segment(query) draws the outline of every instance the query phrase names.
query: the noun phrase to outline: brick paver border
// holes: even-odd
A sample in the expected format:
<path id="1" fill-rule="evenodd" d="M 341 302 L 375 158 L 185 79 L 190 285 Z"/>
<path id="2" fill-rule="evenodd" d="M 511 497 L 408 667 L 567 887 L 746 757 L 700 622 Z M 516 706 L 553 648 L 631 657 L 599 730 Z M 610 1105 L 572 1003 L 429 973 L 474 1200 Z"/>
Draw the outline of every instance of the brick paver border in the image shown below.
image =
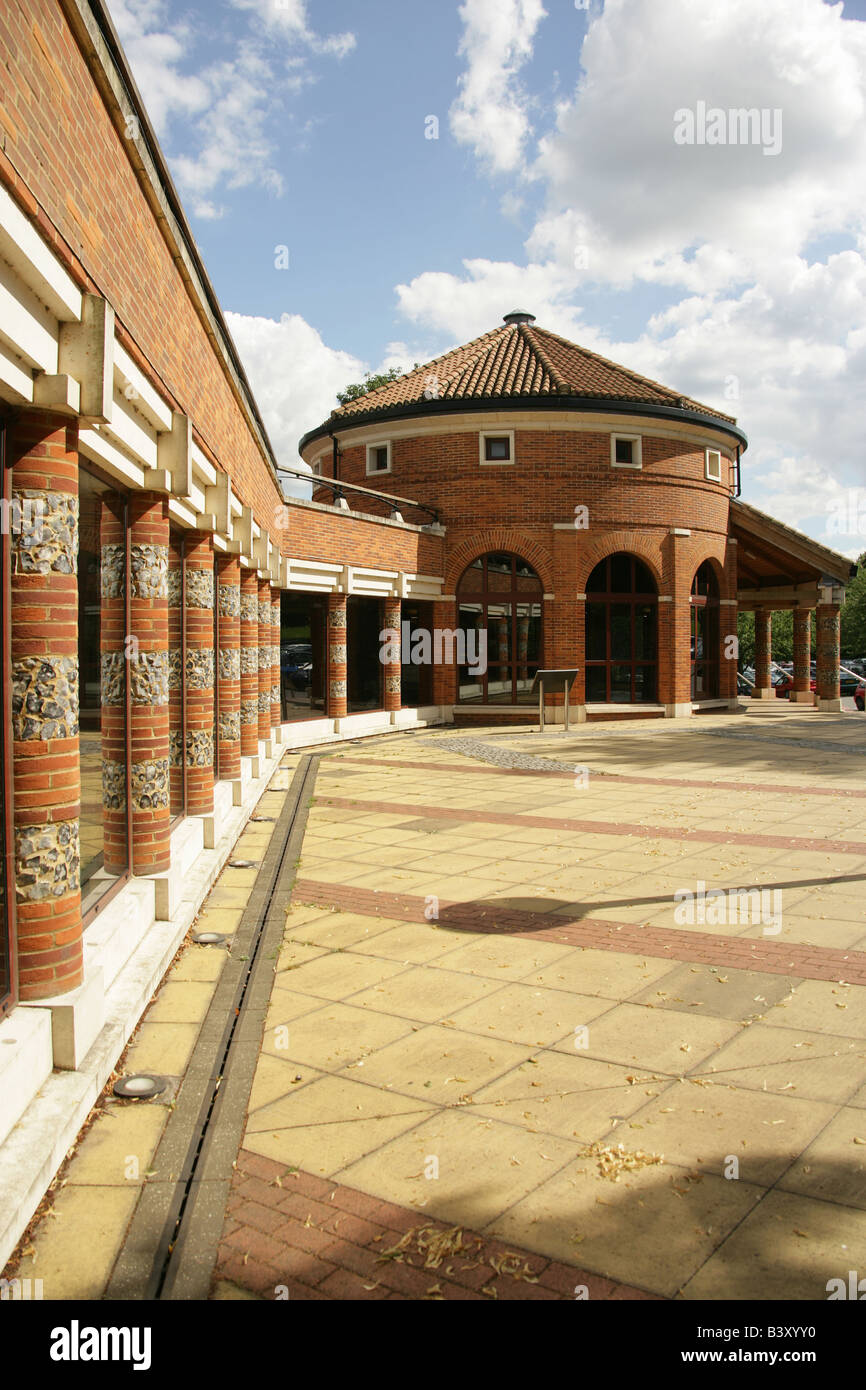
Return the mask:
<path id="1" fill-rule="evenodd" d="M 735 791 L 792 796 L 807 795 L 866 799 L 866 789 L 819 787 L 814 785 L 735 782 L 724 779 L 669 778 L 637 775 L 591 769 L 591 777 L 632 785 Z M 468 773 L 478 775 L 533 777 L 574 781 L 574 771 L 562 771 L 552 765 L 550 769 L 504 768 L 483 764 L 450 763 L 431 761 L 426 762 L 401 759 L 351 756 L 342 755 L 338 763 L 393 767 L 430 773 Z M 323 761 L 321 770 L 332 771 L 339 764 Z"/>
<path id="2" fill-rule="evenodd" d="M 625 822 L 612 822 L 548 816 L 499 812 L 480 808 L 467 810 L 429 804 L 377 801 L 327 795 L 316 799 L 316 805 L 378 813 L 399 814 L 407 816 L 447 819 L 463 822 L 486 822 L 533 829 L 569 830 L 583 833 L 647 839 L 665 839 L 688 842 L 784 849 L 802 852 L 851 854 L 866 858 L 866 843 L 831 839 L 768 835 L 757 835 L 741 832 L 659 826 Z"/>
<path id="3" fill-rule="evenodd" d="M 444 1232 L 454 1228 L 413 1209 L 395 1205 L 338 1183 L 304 1172 L 241 1148 L 232 1182 L 213 1283 L 226 1280 L 265 1299 L 335 1300 L 573 1300 L 579 1296 L 595 1300 L 664 1300 L 658 1295 L 613 1281 L 462 1228 L 464 1251 L 444 1258 L 438 1267 L 426 1267 L 416 1243 L 401 1260 L 380 1258 L 409 1232 L 425 1227 Z M 507 1272 L 510 1266 L 518 1271 L 518 1278 Z"/>
<path id="4" fill-rule="evenodd" d="M 591 918 L 573 919 L 523 909 L 499 908 L 494 901 L 464 903 L 439 899 L 436 927 L 460 931 L 510 935 L 589 948 L 737 969 L 752 970 L 822 981 L 866 985 L 866 952 L 738 937 Z M 298 879 L 292 901 L 344 912 L 419 922 L 425 921 L 426 897 L 304 879 Z"/>

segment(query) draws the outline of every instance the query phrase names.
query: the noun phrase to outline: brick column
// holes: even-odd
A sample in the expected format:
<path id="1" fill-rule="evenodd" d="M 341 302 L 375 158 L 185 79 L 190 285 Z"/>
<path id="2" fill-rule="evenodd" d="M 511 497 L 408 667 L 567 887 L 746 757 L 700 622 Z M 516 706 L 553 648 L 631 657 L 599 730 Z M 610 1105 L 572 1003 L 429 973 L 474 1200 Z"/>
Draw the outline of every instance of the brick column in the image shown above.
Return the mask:
<path id="1" fill-rule="evenodd" d="M 121 874 L 128 866 L 128 853 L 126 741 L 127 649 L 126 642 L 126 536 L 124 520 L 125 501 L 117 495 L 107 494 L 102 499 L 100 523 L 100 576 L 101 598 L 100 628 L 101 708 L 101 737 L 104 835 L 103 862 L 105 870 L 112 874 Z"/>
<path id="2" fill-rule="evenodd" d="M 282 723 L 281 706 L 280 661 L 281 611 L 280 589 L 272 585 L 270 590 L 271 608 L 271 645 L 272 649 L 270 675 L 271 679 L 270 696 L 270 718 L 272 730 L 280 729 Z"/>
<path id="3" fill-rule="evenodd" d="M 440 663 L 433 666 L 433 703 L 437 705 L 451 705 L 456 704 L 458 696 L 457 668 L 455 664 L 446 664 Z M 456 600 L 452 598 L 433 601 L 433 629 L 456 631 L 458 613 Z M 488 651 L 488 664 L 491 655 Z"/>
<path id="4" fill-rule="evenodd" d="M 254 570 L 241 569 L 240 630 L 241 654 L 240 659 L 241 705 L 240 711 L 242 756 L 258 756 L 258 649 L 259 645 L 258 626 L 258 580 Z"/>
<path id="5" fill-rule="evenodd" d="M 752 693 L 753 698 L 762 699 L 775 698 L 771 678 L 772 636 L 772 612 L 767 609 L 756 609 L 754 614 L 755 626 L 755 687 Z"/>
<path id="6" fill-rule="evenodd" d="M 797 607 L 793 614 L 794 667 L 793 676 L 793 688 L 790 698 L 792 702 L 814 704 L 814 697 L 811 687 L 811 610 Z"/>
<path id="7" fill-rule="evenodd" d="M 82 954 L 79 817 L 80 809 L 78 615 L 77 557 L 78 545 L 78 425 L 50 412 L 27 411 L 9 428 L 8 454 L 12 475 L 12 497 L 20 509 L 10 512 L 12 708 L 14 831 L 20 999 L 30 1001 L 64 993 L 82 983 Z"/>
<path id="8" fill-rule="evenodd" d="M 268 580 L 258 580 L 258 737 L 260 741 L 270 739 L 271 723 L 270 712 L 271 694 L 272 628 L 270 594 L 270 586 Z"/>
<path id="9" fill-rule="evenodd" d="M 168 557 L 168 610 L 169 752 L 170 811 L 172 818 L 185 813 L 185 788 L 183 758 L 184 693 L 182 672 L 184 611 L 183 606 L 183 544 L 178 536 L 170 536 Z"/>
<path id="10" fill-rule="evenodd" d="M 817 698 L 818 708 L 827 711 L 837 711 L 841 709 L 839 664 L 840 660 L 840 606 L 835 604 L 818 603 L 816 621 L 817 635 Z"/>
<path id="11" fill-rule="evenodd" d="M 328 625 L 327 630 L 328 652 L 328 676 L 327 715 L 331 718 L 341 718 L 347 715 L 347 599 L 345 594 L 328 594 Z"/>
<path id="12" fill-rule="evenodd" d="M 185 559 L 186 649 L 185 666 L 186 706 L 185 749 L 187 773 L 187 812 L 191 815 L 205 815 L 213 813 L 214 761 L 214 694 L 215 672 L 214 635 L 214 561 L 212 539 L 209 533 L 189 531 L 186 538 Z"/>
<path id="13" fill-rule="evenodd" d="M 241 572 L 239 560 L 236 556 L 219 555 L 217 559 L 219 619 L 219 653 L 218 657 L 219 703 L 219 725 L 218 729 L 220 774 L 222 779 L 235 779 L 240 776 L 241 742 L 241 677 L 240 650 Z"/>
<path id="14" fill-rule="evenodd" d="M 131 727 L 129 733 L 132 769 L 133 874 L 143 876 L 170 868 L 169 731 L 168 576 L 169 523 L 167 500 L 163 495 L 144 492 L 133 494 L 129 501 L 131 570 L 130 577 L 131 635 L 136 639 L 137 653 L 129 663 L 131 694 Z"/>
<path id="15" fill-rule="evenodd" d="M 383 682 L 383 709 L 388 712 L 399 711 L 402 705 L 401 682 L 402 675 L 401 666 L 401 599 L 389 597 L 383 601 L 383 629 L 396 633 L 396 640 L 391 636 L 388 644 L 396 659 L 384 663 Z"/>

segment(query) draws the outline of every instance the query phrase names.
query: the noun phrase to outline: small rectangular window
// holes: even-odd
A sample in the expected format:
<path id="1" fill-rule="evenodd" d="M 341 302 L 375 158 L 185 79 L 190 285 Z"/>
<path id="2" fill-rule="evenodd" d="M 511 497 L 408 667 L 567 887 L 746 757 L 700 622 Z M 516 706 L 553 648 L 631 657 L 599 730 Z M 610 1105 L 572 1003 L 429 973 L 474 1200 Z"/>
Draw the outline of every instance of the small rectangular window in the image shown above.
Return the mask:
<path id="1" fill-rule="evenodd" d="M 368 476 L 372 474 L 387 473 L 391 472 L 391 447 L 390 442 L 367 445 L 367 451 L 366 472 Z"/>
<path id="2" fill-rule="evenodd" d="M 722 456 L 719 450 L 706 449 L 706 477 L 708 480 L 722 482 Z"/>
<path id="3" fill-rule="evenodd" d="M 611 464 L 615 466 L 638 469 L 642 468 L 641 449 L 641 436 L 611 435 Z"/>
<path id="4" fill-rule="evenodd" d="M 485 456 L 488 461 L 507 461 L 510 456 L 509 440 L 505 437 L 487 437 L 485 441 Z"/>
<path id="5" fill-rule="evenodd" d="M 497 433 L 481 433 L 479 437 L 479 460 L 481 464 L 512 464 L 514 460 L 514 435 L 512 431 Z"/>

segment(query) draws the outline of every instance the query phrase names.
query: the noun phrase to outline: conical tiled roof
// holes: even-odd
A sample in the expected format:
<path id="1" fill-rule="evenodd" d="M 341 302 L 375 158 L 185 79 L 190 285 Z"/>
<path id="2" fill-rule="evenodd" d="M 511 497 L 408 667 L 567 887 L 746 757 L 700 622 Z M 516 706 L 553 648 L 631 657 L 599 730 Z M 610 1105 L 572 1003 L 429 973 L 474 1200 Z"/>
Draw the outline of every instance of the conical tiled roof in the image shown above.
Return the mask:
<path id="1" fill-rule="evenodd" d="M 439 402 L 513 398 L 579 397 L 641 403 L 687 410 L 735 423 L 735 418 L 684 396 L 536 325 L 530 314 L 511 314 L 501 326 L 413 371 L 334 410 L 331 421 L 387 413 L 396 408 L 435 401 Z"/>

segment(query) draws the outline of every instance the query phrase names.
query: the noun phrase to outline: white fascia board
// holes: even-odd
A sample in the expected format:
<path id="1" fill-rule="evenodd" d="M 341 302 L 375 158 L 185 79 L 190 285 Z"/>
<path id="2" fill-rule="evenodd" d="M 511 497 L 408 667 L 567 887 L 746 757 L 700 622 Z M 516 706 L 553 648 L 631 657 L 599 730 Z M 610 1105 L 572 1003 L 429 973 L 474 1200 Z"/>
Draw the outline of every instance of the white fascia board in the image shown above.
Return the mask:
<path id="1" fill-rule="evenodd" d="M 56 317 L 39 300 L 5 261 L 0 260 L 0 337 L 31 366 L 52 375 L 58 373 L 59 327 Z"/>
<path id="2" fill-rule="evenodd" d="M 115 384 L 111 422 L 101 426 L 100 433 L 114 441 L 130 453 L 135 461 L 148 468 L 156 468 L 158 464 L 157 434 L 138 413 L 122 391 Z"/>
<path id="3" fill-rule="evenodd" d="M 145 470 L 134 462 L 124 453 L 95 429 L 80 429 L 79 434 L 79 450 L 95 462 L 114 479 L 125 486 L 141 489 L 145 486 Z"/>
<path id="4" fill-rule="evenodd" d="M 33 403 L 33 378 L 31 370 L 25 364 L 7 345 L 0 341 L 0 396 L 14 404 Z"/>
<path id="5" fill-rule="evenodd" d="M 196 513 L 203 514 L 208 511 L 204 490 L 195 484 L 192 484 L 187 500 Z"/>
<path id="6" fill-rule="evenodd" d="M 185 505 L 176 498 L 169 495 L 168 499 L 168 511 L 170 516 L 184 525 L 189 528 L 195 529 L 197 520 L 196 513 L 190 507 Z"/>
<path id="7" fill-rule="evenodd" d="M 0 186 L 0 256 L 7 261 L 43 304 L 61 321 L 80 321 L 82 312 L 82 295 L 72 279 L 6 190 Z"/>
<path id="8" fill-rule="evenodd" d="M 114 370 L 115 382 L 119 384 L 121 390 L 134 407 L 156 431 L 170 431 L 172 424 L 172 409 L 161 397 L 153 387 L 115 336 L 114 353 Z"/>
<path id="9" fill-rule="evenodd" d="M 192 447 L 192 462 L 194 471 L 198 474 L 204 485 L 216 485 L 217 471 L 194 440 Z"/>

